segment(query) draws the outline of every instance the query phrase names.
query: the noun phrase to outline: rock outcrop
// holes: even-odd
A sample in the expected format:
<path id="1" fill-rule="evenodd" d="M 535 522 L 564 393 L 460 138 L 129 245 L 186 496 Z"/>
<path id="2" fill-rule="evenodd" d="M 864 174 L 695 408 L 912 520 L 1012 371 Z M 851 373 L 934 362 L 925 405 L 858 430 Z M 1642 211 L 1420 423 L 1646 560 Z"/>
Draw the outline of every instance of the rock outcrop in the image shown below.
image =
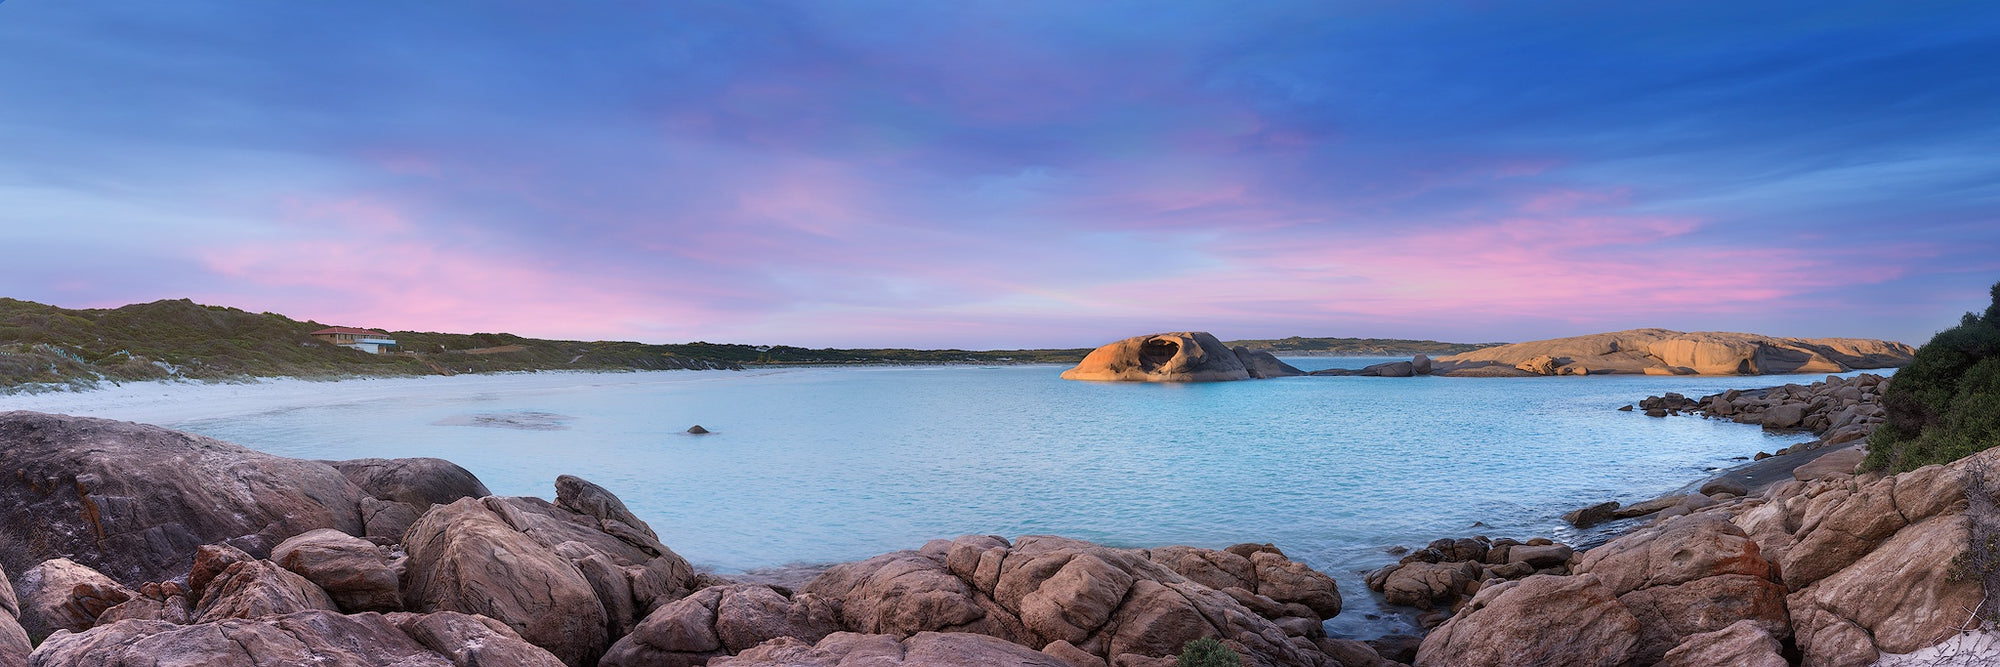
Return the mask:
<path id="1" fill-rule="evenodd" d="M 60 558 L 46 561 L 22 573 L 14 582 L 14 590 L 19 596 L 17 617 L 28 636 L 38 640 L 60 630 L 80 631 L 89 628 L 104 611 L 134 597 L 136 593 L 93 569 L 70 560 Z"/>
<path id="2" fill-rule="evenodd" d="M 916 551 L 903 551 L 836 566 L 808 585 L 802 592 L 838 601 L 846 631 L 907 637 L 921 632 L 956 632 L 986 635 L 1031 648 L 1074 654 L 1089 664 L 1126 664 L 1173 657 L 1188 640 L 1216 636 L 1244 656 L 1246 665 L 1297 666 L 1336 664 L 1314 641 L 1323 637 L 1321 613 L 1338 613 L 1338 592 L 1331 578 L 1285 559 L 1275 548 L 1253 545 L 1217 551 L 1179 547 L 1151 550 L 1115 549 L 1061 537 L 1029 536 L 1011 542 L 992 536 L 965 536 L 949 542 L 935 541 Z"/>
<path id="3" fill-rule="evenodd" d="M 692 566 L 665 546 L 621 520 L 573 511 L 535 498 L 488 497 L 435 506 L 407 531 L 403 545 L 408 555 L 403 596 L 405 606 L 417 612 L 454 611 L 484 615 L 507 624 L 532 644 L 546 648 L 570 665 L 589 665 L 655 607 L 683 597 L 696 585 Z M 611 516 L 624 505 L 591 484 L 594 503 L 575 503 Z M 602 528 L 613 521 L 624 528 L 613 534 Z"/>
<path id="4" fill-rule="evenodd" d="M 191 625 L 151 620 L 124 620 L 80 633 L 58 632 L 32 654 L 35 667 L 82 667 L 173 664 L 212 667 L 269 667 L 279 665 L 326 665 L 350 667 L 393 665 L 400 667 L 477 667 L 491 665 L 554 667 L 562 664 L 547 652 L 521 640 L 502 624 L 457 614 L 383 616 L 379 614 L 342 615 L 328 610 L 314 610 L 252 620 L 235 618 Z"/>
<path id="5" fill-rule="evenodd" d="M 1463 612 L 1425 637 L 1414 664 L 1423 667 L 1481 667 L 1507 665 L 1566 665 L 1615 667 L 1633 660 L 1643 626 L 1595 576 L 1535 575 L 1519 581 L 1495 585 L 1474 598 Z"/>
<path id="6" fill-rule="evenodd" d="M 1792 640 L 1805 665 L 1865 666 L 1884 654 L 1903 654 L 1932 646 L 1974 623 L 1986 592 L 1980 580 L 1962 571 L 1970 539 L 1967 494 L 1986 492 L 1966 484 L 1968 467 L 2000 465 L 2000 452 L 1989 451 L 1947 466 L 1932 466 L 1893 476 L 1830 473 L 1810 481 L 1784 482 L 1756 496 L 1719 501 L 1654 520 L 1653 524 L 1584 553 L 1571 576 L 1534 576 L 1518 583 L 1488 579 L 1456 615 L 1424 640 L 1417 665 L 1508 665 L 1534 662 L 1521 656 L 1571 655 L 1566 664 L 1783 665 L 1782 642 Z"/>
<path id="7" fill-rule="evenodd" d="M 1062 373 L 1061 378 L 1071 380 L 1163 382 L 1208 382 L 1252 379 L 1251 372 L 1234 351 L 1207 332 L 1174 332 L 1128 338 L 1098 348 L 1090 353 L 1076 366 Z"/>
<path id="8" fill-rule="evenodd" d="M 400 541 L 405 530 L 433 505 L 448 503 L 461 498 L 478 498 L 492 495 L 485 485 L 467 470 L 443 459 L 418 457 L 397 459 L 376 458 L 321 462 L 332 466 L 368 495 L 361 502 L 365 536 L 389 538 Z"/>
<path id="9" fill-rule="evenodd" d="M 1436 358 L 1434 374 L 1456 376 L 1635 374 L 1676 375 L 1744 375 L 1798 373 L 1841 373 L 1856 369 L 1896 367 L 1908 364 L 1915 349 L 1898 342 L 1847 338 L 1780 338 L 1732 332 L 1683 332 L 1660 329 L 1633 330 L 1503 345 Z"/>
<path id="10" fill-rule="evenodd" d="M 1569 574 L 1579 555 L 1570 547 L 1544 538 L 1536 538 L 1523 542 L 1509 538 L 1491 539 L 1482 536 L 1471 538 L 1441 539 L 1406 554 L 1398 562 L 1370 572 L 1363 580 L 1370 589 L 1382 593 L 1388 603 L 1428 611 L 1419 620 L 1428 627 L 1443 622 L 1453 612 L 1461 610 L 1476 594 L 1490 586 L 1539 574 Z"/>
<path id="11" fill-rule="evenodd" d="M 403 607 L 400 593 L 403 558 L 392 556 L 387 548 L 329 529 L 321 529 L 289 538 L 273 550 L 273 560 L 282 567 L 301 576 L 325 591 L 340 610 L 349 613 L 402 611 Z"/>
<path id="12" fill-rule="evenodd" d="M 814 643 L 794 638 L 776 639 L 733 657 L 720 657 L 706 664 L 715 667 L 881 667 L 1073 667 L 1073 663 L 1005 641 L 978 634 L 923 632 L 904 639 L 889 635 L 841 632 Z"/>
<path id="13" fill-rule="evenodd" d="M 599 663 L 602 667 L 692 667 L 707 664 L 710 658 L 740 653 L 776 638 L 792 638 L 808 645 L 840 630 L 840 606 L 834 601 L 808 593 L 789 596 L 768 586 L 741 584 L 709 587 L 687 597 L 658 608 L 627 635 L 615 643 Z"/>
<path id="14" fill-rule="evenodd" d="M 225 542 L 261 556 L 285 538 L 314 529 L 331 528 L 355 535 L 364 531 L 357 509 L 364 493 L 332 467 L 321 463 L 273 456 L 209 438 L 134 423 L 27 412 L 0 413 L 0 468 L 10 472 L 0 478 L 0 527 L 30 548 L 29 562 L 66 556 L 119 582 L 161 581 L 184 569 L 191 554 L 202 544 Z"/>
<path id="15" fill-rule="evenodd" d="M 4 572 L 0 572 L 0 667 L 15 667 L 25 665 L 33 644 L 19 620 L 20 606 L 14 590 Z"/>

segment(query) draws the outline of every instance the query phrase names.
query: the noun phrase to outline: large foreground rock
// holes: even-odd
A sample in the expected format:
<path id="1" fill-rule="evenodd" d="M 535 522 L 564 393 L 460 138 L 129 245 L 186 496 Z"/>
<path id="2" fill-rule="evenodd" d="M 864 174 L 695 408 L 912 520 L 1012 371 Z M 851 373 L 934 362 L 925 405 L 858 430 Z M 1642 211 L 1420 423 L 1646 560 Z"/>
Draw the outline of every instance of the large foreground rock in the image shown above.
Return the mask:
<path id="1" fill-rule="evenodd" d="M 1207 332 L 1173 332 L 1129 338 L 1100 347 L 1088 354 L 1077 366 L 1062 373 L 1061 378 L 1072 380 L 1163 382 L 1208 382 L 1252 379 L 1250 372 L 1235 352 Z"/>
<path id="2" fill-rule="evenodd" d="M 357 507 L 365 494 L 333 468 L 322 463 L 273 456 L 208 438 L 135 423 L 17 411 L 0 414 L 0 489 L 0 530 L 30 552 L 18 560 L 33 562 L 65 555 L 127 585 L 167 579 L 184 570 L 196 546 L 224 541 L 260 557 L 285 538 L 314 529 L 330 528 L 357 535 L 364 529 Z"/>
<path id="3" fill-rule="evenodd" d="M 614 639 L 627 633 L 639 620 L 659 606 L 684 597 L 695 585 L 695 573 L 687 562 L 637 528 L 618 520 L 617 534 L 606 532 L 607 518 L 566 509 L 533 497 L 488 497 L 435 506 L 407 531 L 404 544 L 407 555 L 403 605 L 417 612 L 452 611 L 484 615 L 507 624 L 528 641 L 551 651 L 569 665 L 593 664 Z M 616 499 L 598 488 L 600 507 L 609 508 Z"/>
<path id="4" fill-rule="evenodd" d="M 1416 667 L 1482 667 L 1504 665 L 1565 665 L 1615 667 L 1635 658 L 1642 630 L 1641 624 L 1595 575 L 1571 576 L 1539 575 L 1483 590 L 1466 609 L 1426 637 L 1418 653 Z"/>
<path id="5" fill-rule="evenodd" d="M 1074 667 L 1064 660 L 1008 642 L 977 634 L 922 632 L 903 640 L 891 635 L 843 633 L 828 636 L 816 644 L 793 638 L 776 639 L 733 657 L 718 658 L 707 663 L 713 667 L 1015 667 Z"/>
<path id="6" fill-rule="evenodd" d="M 125 620 L 80 633 L 61 632 L 47 640 L 32 656 L 35 667 L 149 667 L 169 665 L 199 665 L 203 667 L 288 667 L 308 664 L 325 667 L 474 667 L 496 665 L 550 667 L 561 664 L 553 656 L 513 635 L 504 625 L 457 614 L 407 615 L 397 620 L 374 613 L 346 616 L 330 611 L 305 611 L 261 619 L 232 619 L 193 625 L 179 625 L 162 621 Z"/>
<path id="7" fill-rule="evenodd" d="M 1739 375 L 1794 373 L 1840 373 L 1855 369 L 1898 367 L 1910 363 L 1915 349 L 1893 341 L 1840 338 L 1799 339 L 1726 332 L 1682 332 L 1663 329 L 1640 329 L 1496 346 L 1438 358 L 1434 373 L 1444 375 L 1488 375 L 1490 369 L 1506 369 L 1500 375 L 1521 371 L 1536 375 L 1633 374 L 1677 375 L 1684 374 Z"/>
<path id="8" fill-rule="evenodd" d="M 1216 636 L 1244 655 L 1247 665 L 1315 666 L 1332 662 L 1312 641 L 1322 635 L 1320 610 L 1338 612 L 1338 593 L 1329 577 L 1293 563 L 1268 546 L 1216 551 L 1177 547 L 1160 550 L 1113 549 L 1063 537 L 1029 536 L 1011 543 L 993 536 L 965 536 L 949 542 L 937 541 L 920 550 L 894 553 L 833 567 L 802 590 L 840 602 L 845 629 L 858 633 L 903 636 L 929 631 L 967 632 L 991 636 L 1033 648 L 1064 647 L 1112 664 L 1124 658 L 1171 658 L 1188 640 Z"/>

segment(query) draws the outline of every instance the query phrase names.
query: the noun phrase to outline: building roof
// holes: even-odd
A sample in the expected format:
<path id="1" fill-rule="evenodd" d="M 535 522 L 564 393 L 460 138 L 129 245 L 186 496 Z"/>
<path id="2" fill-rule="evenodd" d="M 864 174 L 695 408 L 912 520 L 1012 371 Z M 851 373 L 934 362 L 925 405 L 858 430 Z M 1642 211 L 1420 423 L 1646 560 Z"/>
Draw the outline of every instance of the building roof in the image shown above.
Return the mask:
<path id="1" fill-rule="evenodd" d="M 388 336 L 386 332 L 364 329 L 345 327 L 330 327 L 310 333 L 310 335 L 342 334 L 359 335 Z"/>

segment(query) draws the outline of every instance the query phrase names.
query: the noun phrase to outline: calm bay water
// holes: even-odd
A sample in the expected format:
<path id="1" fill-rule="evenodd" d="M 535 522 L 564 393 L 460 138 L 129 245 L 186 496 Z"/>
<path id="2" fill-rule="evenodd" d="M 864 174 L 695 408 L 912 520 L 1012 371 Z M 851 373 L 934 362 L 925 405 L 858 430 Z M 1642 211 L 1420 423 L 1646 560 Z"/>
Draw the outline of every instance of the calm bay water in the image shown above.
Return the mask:
<path id="1" fill-rule="evenodd" d="M 1372 635 L 1406 620 L 1378 607 L 1359 574 L 1393 560 L 1385 548 L 1471 534 L 1576 539 L 1557 518 L 1568 510 L 1609 499 L 1634 502 L 1673 489 L 1744 456 L 1807 439 L 1725 422 L 1686 417 L 1655 419 L 1614 408 L 1671 390 L 1692 396 L 1818 377 L 1302 378 L 1192 385 L 1061 382 L 1057 367 L 896 367 L 610 374 L 527 374 L 370 396 L 371 381 L 328 383 L 316 396 L 243 414 L 152 421 L 287 456 L 326 459 L 436 455 L 464 465 L 500 494 L 551 497 L 556 474 L 576 474 L 611 489 L 688 560 L 719 571 L 857 559 L 962 534 L 1057 534 L 1122 546 L 1269 542 L 1338 578 L 1349 609 L 1328 625 L 1337 634 Z M 1358 367 L 1369 359 L 1291 359 L 1303 368 Z M 717 432 L 705 437 L 681 433 L 695 423 Z"/>

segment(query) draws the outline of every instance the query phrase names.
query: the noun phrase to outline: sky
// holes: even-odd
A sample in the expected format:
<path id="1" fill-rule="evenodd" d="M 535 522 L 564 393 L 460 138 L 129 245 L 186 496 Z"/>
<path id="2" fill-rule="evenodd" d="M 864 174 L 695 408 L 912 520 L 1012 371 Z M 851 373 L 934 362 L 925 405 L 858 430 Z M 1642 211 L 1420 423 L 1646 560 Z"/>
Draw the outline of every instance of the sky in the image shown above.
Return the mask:
<path id="1" fill-rule="evenodd" d="M 1642 327 L 1921 341 L 1985 305 L 2000 259 L 2000 3 L 1966 2 L 865 2 L 152 2 L 11 0 L 0 16 L 0 295 L 78 308 L 182 298 L 350 326 L 588 339 L 861 347 L 1082 347 L 1156 331 L 1209 330 L 1226 339 L 1300 335 L 1515 341 Z"/>

